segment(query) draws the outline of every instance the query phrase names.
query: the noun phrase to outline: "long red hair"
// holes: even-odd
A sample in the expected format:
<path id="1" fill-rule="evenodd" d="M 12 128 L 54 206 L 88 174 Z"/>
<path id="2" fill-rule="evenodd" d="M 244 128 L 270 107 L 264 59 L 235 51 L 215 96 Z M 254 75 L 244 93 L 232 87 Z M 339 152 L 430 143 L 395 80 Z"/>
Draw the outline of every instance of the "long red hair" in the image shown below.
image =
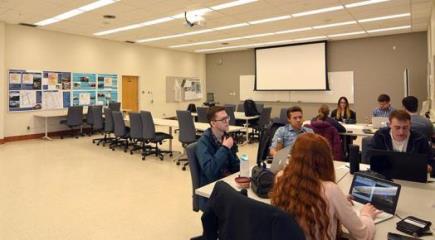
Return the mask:
<path id="1" fill-rule="evenodd" d="M 335 182 L 335 172 L 333 162 L 332 151 L 326 139 L 319 135 L 311 133 L 306 133 L 299 136 L 292 147 L 290 161 L 284 170 L 282 176 L 278 178 L 270 195 L 272 204 L 282 209 L 295 217 L 298 223 L 304 231 L 306 236 L 313 239 L 332 240 L 328 230 L 330 225 L 327 204 L 323 197 L 321 181 L 330 181 Z"/>

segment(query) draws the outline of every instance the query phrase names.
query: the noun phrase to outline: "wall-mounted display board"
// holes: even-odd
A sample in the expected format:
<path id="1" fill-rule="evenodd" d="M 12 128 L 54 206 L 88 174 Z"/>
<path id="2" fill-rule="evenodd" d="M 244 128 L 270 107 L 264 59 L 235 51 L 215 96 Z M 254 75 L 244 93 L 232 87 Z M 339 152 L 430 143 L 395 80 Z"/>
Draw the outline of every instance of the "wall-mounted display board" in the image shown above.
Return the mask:
<path id="1" fill-rule="evenodd" d="M 9 111 L 18 111 L 62 109 L 74 105 L 107 105 L 112 101 L 118 101 L 118 74 L 75 73 L 59 71 L 36 71 L 11 69 L 9 72 Z"/>
<path id="2" fill-rule="evenodd" d="M 177 102 L 197 100 L 202 99 L 203 96 L 202 91 L 201 81 L 197 78 L 177 77 L 171 77 L 167 76 L 166 79 L 166 102 Z"/>
<path id="3" fill-rule="evenodd" d="M 10 70 L 8 75 L 9 83 L 9 111 L 23 111 L 36 110 L 41 109 L 42 105 L 42 73 L 37 71 L 15 70 Z"/>

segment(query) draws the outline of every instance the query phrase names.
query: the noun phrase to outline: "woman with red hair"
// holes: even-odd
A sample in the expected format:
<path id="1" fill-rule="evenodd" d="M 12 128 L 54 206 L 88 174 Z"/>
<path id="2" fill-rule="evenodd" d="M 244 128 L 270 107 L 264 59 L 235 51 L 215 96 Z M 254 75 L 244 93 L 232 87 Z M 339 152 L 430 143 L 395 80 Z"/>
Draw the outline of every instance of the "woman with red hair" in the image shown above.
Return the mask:
<path id="1" fill-rule="evenodd" d="M 348 230 L 354 239 L 373 239 L 375 231 L 374 219 L 379 212 L 372 205 L 366 204 L 361 210 L 360 217 L 355 213 L 351 203 L 335 182 L 335 172 L 332 157 L 331 149 L 326 139 L 321 136 L 310 133 L 305 133 L 298 137 L 291 151 L 291 158 L 289 163 L 284 170 L 277 175 L 277 181 L 271 193 L 271 203 L 276 206 L 293 215 L 303 230 L 307 239 L 334 240 L 338 237 L 341 231 L 341 224 Z"/>

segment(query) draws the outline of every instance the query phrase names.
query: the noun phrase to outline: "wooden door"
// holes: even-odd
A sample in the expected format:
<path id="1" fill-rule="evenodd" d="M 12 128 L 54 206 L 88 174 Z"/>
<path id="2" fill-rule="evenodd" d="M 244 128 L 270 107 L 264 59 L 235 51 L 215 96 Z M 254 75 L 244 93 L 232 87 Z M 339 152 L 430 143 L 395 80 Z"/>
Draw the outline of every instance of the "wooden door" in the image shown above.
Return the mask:
<path id="1" fill-rule="evenodd" d="M 125 111 L 132 111 L 137 112 L 139 108 L 138 107 L 138 90 L 139 92 L 138 85 L 138 81 L 139 77 L 137 76 L 122 76 L 122 109 Z"/>

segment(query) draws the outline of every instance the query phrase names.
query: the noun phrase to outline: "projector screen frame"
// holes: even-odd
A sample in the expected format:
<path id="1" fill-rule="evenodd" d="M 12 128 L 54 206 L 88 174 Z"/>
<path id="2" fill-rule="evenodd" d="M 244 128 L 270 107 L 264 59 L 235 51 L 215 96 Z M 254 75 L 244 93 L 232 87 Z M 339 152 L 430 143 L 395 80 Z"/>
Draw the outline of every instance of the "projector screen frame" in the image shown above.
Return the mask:
<path id="1" fill-rule="evenodd" d="M 327 47 L 328 43 L 327 40 L 321 40 L 323 41 L 306 42 L 289 44 L 270 46 L 254 48 L 255 52 L 254 56 L 255 62 L 255 76 L 254 91 L 328 91 L 330 90 L 328 78 L 328 73 L 327 52 Z M 320 43 L 324 43 L 325 45 L 325 49 L 324 47 L 325 53 L 325 73 L 326 89 L 257 89 L 257 50 L 273 48 L 277 48 L 284 47 L 302 45 L 317 44 Z"/>

